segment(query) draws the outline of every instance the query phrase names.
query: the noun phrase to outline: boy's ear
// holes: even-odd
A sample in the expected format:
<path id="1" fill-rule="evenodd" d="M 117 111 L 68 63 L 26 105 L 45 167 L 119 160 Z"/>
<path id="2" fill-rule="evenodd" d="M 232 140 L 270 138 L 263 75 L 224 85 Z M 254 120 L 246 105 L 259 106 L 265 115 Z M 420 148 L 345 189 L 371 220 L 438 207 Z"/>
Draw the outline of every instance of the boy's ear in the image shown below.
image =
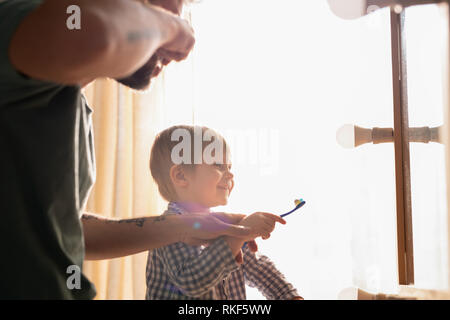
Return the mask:
<path id="1" fill-rule="evenodd" d="M 188 184 L 188 182 L 184 168 L 180 165 L 174 165 L 170 168 L 169 175 L 170 173 L 170 178 L 174 186 L 182 187 L 186 187 Z"/>

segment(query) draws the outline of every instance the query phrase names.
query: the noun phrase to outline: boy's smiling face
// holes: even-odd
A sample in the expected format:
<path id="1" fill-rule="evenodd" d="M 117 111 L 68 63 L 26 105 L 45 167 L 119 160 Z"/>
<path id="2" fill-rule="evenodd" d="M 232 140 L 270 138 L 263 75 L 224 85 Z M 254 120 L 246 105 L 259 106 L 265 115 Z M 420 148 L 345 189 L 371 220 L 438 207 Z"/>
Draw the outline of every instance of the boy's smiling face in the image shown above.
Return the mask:
<path id="1" fill-rule="evenodd" d="M 192 139 L 192 143 L 182 149 L 183 155 L 182 161 L 179 165 L 173 158 L 174 146 L 170 151 L 172 165 L 169 170 L 168 174 L 173 190 L 173 195 L 166 200 L 182 203 L 197 210 L 214 207 L 227 204 L 231 192 L 234 186 L 233 174 L 231 172 L 231 160 L 229 147 L 224 139 L 214 131 L 208 132 L 209 129 L 205 127 L 201 133 L 203 142 L 200 148 L 195 147 L 196 139 L 189 136 L 187 140 Z M 199 164 L 192 164 L 197 162 L 197 159 L 201 159 Z M 186 151 L 188 155 L 187 160 L 184 157 Z"/>
<path id="2" fill-rule="evenodd" d="M 190 167 L 174 166 L 171 171 L 172 180 L 177 194 L 177 201 L 208 208 L 227 204 L 229 196 L 234 186 L 233 174 L 231 172 L 231 162 L 227 163 L 217 163 L 209 164 L 203 163 Z"/>
<path id="3" fill-rule="evenodd" d="M 221 205 L 226 205 L 228 202 L 228 198 L 234 186 L 233 174 L 231 172 L 231 163 L 202 164 L 196 165 L 195 166 L 192 171 L 187 174 L 188 184 L 186 188 L 186 196 L 191 199 L 184 199 L 186 200 L 194 202 L 206 207 L 213 207 Z"/>

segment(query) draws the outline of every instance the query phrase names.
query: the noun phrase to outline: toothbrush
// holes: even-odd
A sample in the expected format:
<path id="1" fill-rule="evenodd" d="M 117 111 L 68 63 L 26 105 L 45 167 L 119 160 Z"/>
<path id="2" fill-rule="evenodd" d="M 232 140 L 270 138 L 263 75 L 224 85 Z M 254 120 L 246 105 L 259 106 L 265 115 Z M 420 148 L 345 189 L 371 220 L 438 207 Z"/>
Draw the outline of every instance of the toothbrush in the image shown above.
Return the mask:
<path id="1" fill-rule="evenodd" d="M 280 215 L 281 218 L 282 216 L 282 218 L 292 213 L 303 206 L 306 202 L 302 199 L 298 199 L 294 200 L 294 202 L 296 206 L 295 208 L 288 212 Z"/>
<path id="2" fill-rule="evenodd" d="M 280 217 L 284 218 L 286 216 L 292 213 L 303 206 L 306 202 L 302 199 L 295 199 L 294 202 L 296 206 L 295 207 L 295 208 L 288 212 L 280 215 Z M 242 247 L 243 249 L 247 244 L 247 242 L 245 242 Z"/>

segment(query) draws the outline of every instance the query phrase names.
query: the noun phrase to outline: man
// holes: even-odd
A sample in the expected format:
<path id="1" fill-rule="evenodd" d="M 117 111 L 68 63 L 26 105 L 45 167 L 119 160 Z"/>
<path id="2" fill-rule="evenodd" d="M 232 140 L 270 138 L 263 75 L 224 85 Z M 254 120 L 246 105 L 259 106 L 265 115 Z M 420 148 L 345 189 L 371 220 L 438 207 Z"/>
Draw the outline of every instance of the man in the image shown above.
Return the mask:
<path id="1" fill-rule="evenodd" d="M 90 115 L 91 111 L 79 89 L 98 77 L 109 77 L 139 89 L 148 86 L 151 77 L 157 75 L 163 65 L 186 58 L 194 44 L 193 31 L 188 24 L 177 16 L 156 6 L 132 0 L 0 0 L 0 175 L 1 187 L 0 216 L 0 250 L 2 257 L 0 265 L 0 298 L 15 299 L 92 299 L 95 295 L 95 287 L 81 274 L 81 287 L 68 289 L 67 280 L 74 266 L 81 267 L 84 259 L 104 259 L 128 255 L 180 241 L 192 244 L 204 243 L 221 235 L 239 236 L 258 235 L 254 231 L 235 225 L 244 217 L 224 214 L 209 218 L 199 214 L 169 217 L 148 217 L 116 221 L 83 212 L 88 195 L 95 178 L 95 166 Z M 69 29 L 66 23 L 69 16 L 67 8 L 73 5 L 79 6 L 81 15 L 81 29 Z M 181 7 L 181 0 L 153 1 L 178 14 Z M 177 232 L 195 224 L 198 228 L 190 228 L 185 232 Z"/>

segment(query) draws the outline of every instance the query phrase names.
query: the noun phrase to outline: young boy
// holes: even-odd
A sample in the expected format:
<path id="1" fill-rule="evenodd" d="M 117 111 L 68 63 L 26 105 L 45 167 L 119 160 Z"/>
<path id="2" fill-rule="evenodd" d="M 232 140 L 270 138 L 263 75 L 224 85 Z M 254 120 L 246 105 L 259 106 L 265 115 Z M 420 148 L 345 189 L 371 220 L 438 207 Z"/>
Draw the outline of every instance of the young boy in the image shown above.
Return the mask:
<path id="1" fill-rule="evenodd" d="M 147 285 L 146 299 L 174 299 L 229 300 L 246 299 L 245 284 L 257 288 L 268 299 L 302 299 L 292 285 L 288 283 L 272 262 L 265 256 L 253 253 L 245 242 L 260 236 L 268 238 L 276 222 L 285 223 L 280 217 L 267 213 L 258 212 L 244 218 L 240 223 L 251 228 L 255 232 L 250 239 L 242 239 L 227 237 L 221 237 L 213 241 L 207 246 L 191 246 L 181 242 L 157 249 L 149 252 L 146 271 Z M 169 201 L 168 210 L 161 216 L 172 214 L 183 214 L 187 212 L 200 212 L 212 214 L 209 208 L 227 204 L 229 195 L 234 186 L 233 175 L 230 171 L 232 165 L 228 159 L 228 148 L 223 137 L 207 127 L 175 126 L 167 129 L 158 134 L 152 147 L 150 161 L 150 170 L 163 198 Z M 243 264 L 238 264 L 234 257 L 240 253 L 243 247 Z M 185 228 L 198 228 L 199 226 L 195 224 Z"/>

